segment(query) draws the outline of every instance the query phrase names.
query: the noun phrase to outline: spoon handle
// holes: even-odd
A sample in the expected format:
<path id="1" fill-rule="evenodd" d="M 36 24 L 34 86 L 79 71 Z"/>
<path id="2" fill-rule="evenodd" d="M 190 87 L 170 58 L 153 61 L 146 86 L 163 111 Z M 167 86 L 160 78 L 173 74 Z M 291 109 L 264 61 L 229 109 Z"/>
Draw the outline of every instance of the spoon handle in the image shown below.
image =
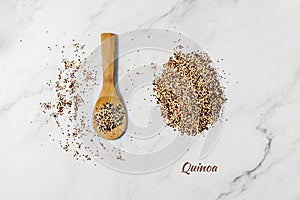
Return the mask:
<path id="1" fill-rule="evenodd" d="M 102 58 L 103 78 L 103 88 L 105 88 L 106 92 L 114 91 L 114 63 L 115 43 L 115 37 L 116 35 L 112 33 L 102 33 L 101 36 L 101 48 Z"/>

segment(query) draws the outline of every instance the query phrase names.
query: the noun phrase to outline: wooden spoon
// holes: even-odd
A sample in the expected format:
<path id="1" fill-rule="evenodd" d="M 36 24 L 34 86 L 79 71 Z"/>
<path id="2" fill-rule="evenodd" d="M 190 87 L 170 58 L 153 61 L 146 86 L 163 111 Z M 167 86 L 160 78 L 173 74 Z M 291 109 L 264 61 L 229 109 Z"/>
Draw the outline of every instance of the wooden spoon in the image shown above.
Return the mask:
<path id="1" fill-rule="evenodd" d="M 101 47 L 102 57 L 103 79 L 103 85 L 102 90 L 94 107 L 93 114 L 93 127 L 97 134 L 103 138 L 110 140 L 114 140 L 120 137 L 124 132 L 126 128 L 126 111 L 124 106 L 122 102 L 118 96 L 115 89 L 114 80 L 114 65 L 115 43 L 116 35 L 111 33 L 101 33 Z M 98 127 L 99 124 L 95 121 L 96 116 L 95 115 L 98 111 L 102 109 L 106 103 L 111 103 L 115 109 L 119 104 L 119 108 L 121 105 L 121 110 L 125 113 L 120 125 L 110 130 L 100 131 Z M 104 120 L 103 118 L 99 120 Z"/>

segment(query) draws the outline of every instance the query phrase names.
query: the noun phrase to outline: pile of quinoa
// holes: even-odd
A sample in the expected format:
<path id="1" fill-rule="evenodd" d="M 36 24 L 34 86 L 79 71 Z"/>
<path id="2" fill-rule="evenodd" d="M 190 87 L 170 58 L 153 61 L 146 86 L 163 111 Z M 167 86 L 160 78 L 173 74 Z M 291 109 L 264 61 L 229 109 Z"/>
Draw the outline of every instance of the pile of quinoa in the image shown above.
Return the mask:
<path id="1" fill-rule="evenodd" d="M 174 53 L 163 66 L 163 71 L 153 82 L 155 95 L 157 100 L 157 103 L 160 107 L 162 117 L 166 119 L 167 125 L 176 130 L 177 129 L 183 134 L 194 136 L 203 133 L 203 131 L 208 130 L 220 117 L 223 105 L 227 101 L 224 91 L 224 87 L 222 87 L 219 80 L 220 78 L 216 70 L 212 65 L 212 61 L 209 57 L 207 53 L 196 51 L 189 53 L 183 53 L 181 45 L 175 49 Z"/>

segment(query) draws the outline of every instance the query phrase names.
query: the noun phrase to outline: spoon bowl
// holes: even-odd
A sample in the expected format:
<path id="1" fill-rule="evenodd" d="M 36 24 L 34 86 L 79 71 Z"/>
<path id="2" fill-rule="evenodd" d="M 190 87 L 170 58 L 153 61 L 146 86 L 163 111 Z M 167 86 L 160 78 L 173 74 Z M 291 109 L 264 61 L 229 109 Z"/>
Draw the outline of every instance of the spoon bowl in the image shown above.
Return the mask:
<path id="1" fill-rule="evenodd" d="M 93 125 L 94 129 L 98 135 L 105 139 L 112 140 L 116 139 L 123 135 L 124 132 L 126 128 L 126 114 L 125 114 L 121 122 L 121 125 L 120 125 L 109 131 L 99 131 L 98 124 L 95 119 L 93 121 Z M 111 106 L 115 108 L 119 105 L 121 106 L 121 110 L 125 113 L 125 109 L 121 101 L 118 97 L 110 96 L 100 96 L 96 103 L 94 108 L 93 112 L 94 119 L 97 112 L 98 113 L 103 108 L 106 103 L 110 103 L 113 105 Z"/>

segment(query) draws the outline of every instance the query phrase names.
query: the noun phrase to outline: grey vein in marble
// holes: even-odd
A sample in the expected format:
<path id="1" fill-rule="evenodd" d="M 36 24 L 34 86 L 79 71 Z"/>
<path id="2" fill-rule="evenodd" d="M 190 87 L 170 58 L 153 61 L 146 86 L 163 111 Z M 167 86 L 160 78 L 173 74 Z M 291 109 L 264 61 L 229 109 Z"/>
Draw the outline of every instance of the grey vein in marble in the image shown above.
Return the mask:
<path id="1" fill-rule="evenodd" d="M 189 10 L 192 9 L 192 5 L 194 4 L 195 0 L 181 0 L 177 2 L 176 1 L 175 5 L 170 8 L 167 12 L 160 16 L 151 20 L 150 20 L 142 25 L 143 26 L 150 26 L 150 27 L 156 24 L 163 19 L 168 17 L 172 14 L 177 11 L 181 11 L 181 14 L 179 15 L 181 18 L 184 17 Z"/>
<path id="2" fill-rule="evenodd" d="M 2 105 L 0 108 L 0 117 L 4 115 L 6 113 L 21 100 L 28 97 L 29 96 L 37 95 L 41 95 L 43 92 L 48 91 L 51 89 L 48 87 L 43 87 L 39 90 L 34 92 L 26 92 L 21 95 L 14 100 L 9 103 L 5 105 Z"/>
<path id="3" fill-rule="evenodd" d="M 264 116 L 260 121 L 260 122 L 256 128 L 262 135 L 264 135 L 267 142 L 264 149 L 264 153 L 263 156 L 255 167 L 251 169 L 245 171 L 241 174 L 240 175 L 235 177 L 230 183 L 230 190 L 226 192 L 223 192 L 217 196 L 217 200 L 223 199 L 226 197 L 236 198 L 238 196 L 242 193 L 247 189 L 247 185 L 254 181 L 258 176 L 263 174 L 267 171 L 275 164 L 279 162 L 279 160 L 276 161 L 271 164 L 267 169 L 260 173 L 257 173 L 258 169 L 260 169 L 263 165 L 267 158 L 270 152 L 274 135 L 266 129 L 263 125 L 268 119 L 276 110 L 280 108 L 281 104 L 289 95 L 292 91 L 294 87 L 300 79 L 300 73 L 297 73 L 294 79 L 294 80 L 288 87 L 285 91 L 286 91 L 279 100 L 274 103 L 270 107 L 263 115 Z M 243 179 L 247 179 L 245 180 L 243 182 Z M 266 100 L 269 101 L 271 100 Z"/>

